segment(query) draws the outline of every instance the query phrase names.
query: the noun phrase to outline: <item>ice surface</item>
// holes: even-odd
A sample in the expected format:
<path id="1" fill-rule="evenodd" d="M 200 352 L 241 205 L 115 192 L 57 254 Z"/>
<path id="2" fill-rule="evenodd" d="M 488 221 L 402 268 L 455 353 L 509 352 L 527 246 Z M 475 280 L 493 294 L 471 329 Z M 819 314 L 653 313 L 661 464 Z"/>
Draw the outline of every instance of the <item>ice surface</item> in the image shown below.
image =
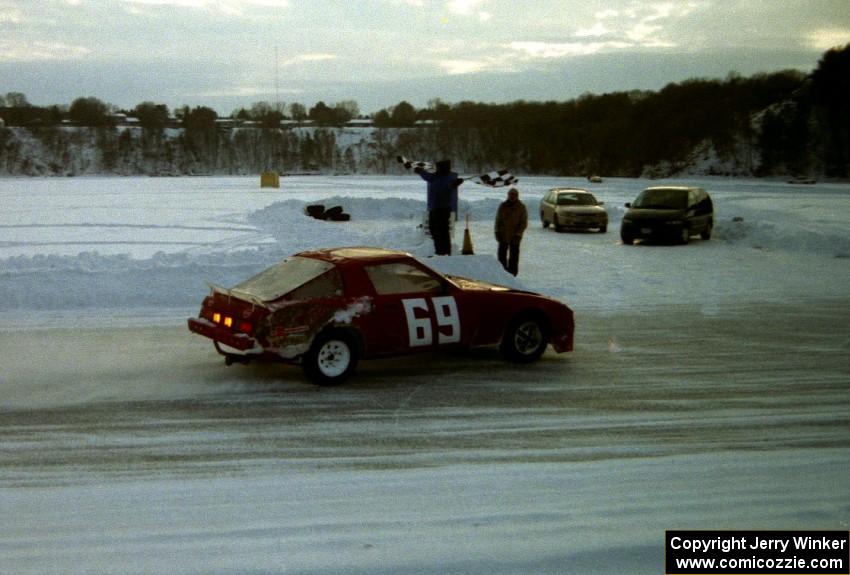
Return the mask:
<path id="1" fill-rule="evenodd" d="M 455 251 L 461 246 L 464 217 L 468 214 L 475 256 L 432 257 L 432 244 L 419 227 L 425 206 L 423 183 L 416 177 L 282 177 L 280 190 L 259 189 L 259 177 L 0 179 L 0 510 L 0 571 L 12 573 L 326 574 L 662 573 L 663 529 L 850 529 L 848 384 L 850 359 L 850 185 L 829 183 L 801 186 L 758 180 L 697 179 L 664 182 L 607 178 L 601 185 L 568 178 L 521 177 L 519 189 L 532 218 L 522 246 L 519 278 L 507 275 L 494 259 L 493 217 L 504 192 L 464 183 Z M 300 250 L 366 244 L 409 251 L 439 270 L 538 291 L 561 299 L 576 311 L 576 352 L 545 357 L 532 369 L 507 366 L 495 355 L 405 358 L 362 367 L 358 382 L 342 388 L 318 389 L 302 381 L 293 367 L 223 367 L 206 341 L 185 330 L 185 317 L 196 314 L 209 282 L 229 286 Z M 713 239 L 683 246 L 621 245 L 617 232 L 625 207 L 643 187 L 662 182 L 704 186 L 714 198 L 717 220 Z M 560 233 L 543 229 L 536 215 L 542 193 L 554 186 L 590 187 L 611 217 L 608 234 Z M 343 205 L 351 222 L 322 222 L 303 215 L 305 204 Z"/>

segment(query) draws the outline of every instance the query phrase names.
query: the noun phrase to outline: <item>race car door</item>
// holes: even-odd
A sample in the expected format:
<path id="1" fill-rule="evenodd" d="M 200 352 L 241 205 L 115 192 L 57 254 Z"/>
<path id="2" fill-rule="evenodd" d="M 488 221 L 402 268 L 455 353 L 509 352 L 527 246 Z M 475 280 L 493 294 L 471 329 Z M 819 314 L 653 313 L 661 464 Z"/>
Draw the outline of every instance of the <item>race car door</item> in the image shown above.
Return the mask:
<path id="1" fill-rule="evenodd" d="M 409 263 L 397 262 L 366 266 L 365 270 L 375 290 L 375 308 L 372 314 L 374 322 L 366 336 L 366 346 L 369 354 L 389 354 L 431 349 L 437 346 L 455 344 L 461 342 L 461 324 L 457 302 L 443 279 Z"/>

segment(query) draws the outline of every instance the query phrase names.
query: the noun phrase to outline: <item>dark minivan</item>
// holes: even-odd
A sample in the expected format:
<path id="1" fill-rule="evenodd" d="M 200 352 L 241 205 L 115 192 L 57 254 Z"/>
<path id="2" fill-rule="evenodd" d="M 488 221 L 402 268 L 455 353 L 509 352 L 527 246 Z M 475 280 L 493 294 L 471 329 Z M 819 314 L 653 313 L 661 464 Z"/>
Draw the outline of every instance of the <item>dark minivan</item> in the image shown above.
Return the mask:
<path id="1" fill-rule="evenodd" d="M 714 222 L 714 213 L 712 200 L 704 188 L 679 186 L 659 186 L 644 189 L 632 203 L 624 204 L 628 209 L 622 220 L 620 234 L 624 244 L 631 245 L 637 239 L 671 240 L 681 244 L 687 244 L 691 236 L 698 234 L 704 239 L 710 239 Z"/>

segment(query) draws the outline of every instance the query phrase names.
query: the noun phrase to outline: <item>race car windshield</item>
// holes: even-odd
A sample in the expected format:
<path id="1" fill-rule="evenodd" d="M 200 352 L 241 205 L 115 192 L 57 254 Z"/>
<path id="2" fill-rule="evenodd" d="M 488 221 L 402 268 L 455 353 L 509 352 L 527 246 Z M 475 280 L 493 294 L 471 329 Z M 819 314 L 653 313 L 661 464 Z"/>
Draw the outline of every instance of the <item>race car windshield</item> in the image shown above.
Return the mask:
<path id="1" fill-rule="evenodd" d="M 316 259 L 295 256 L 271 267 L 251 278 L 233 287 L 230 291 L 237 296 L 243 295 L 250 299 L 262 301 L 272 301 L 290 292 L 323 274 L 334 267 L 332 263 Z"/>
<path id="2" fill-rule="evenodd" d="M 687 207 L 687 203 L 688 195 L 686 190 L 676 189 L 648 189 L 640 193 L 633 203 L 633 207 L 647 209 L 683 209 Z"/>

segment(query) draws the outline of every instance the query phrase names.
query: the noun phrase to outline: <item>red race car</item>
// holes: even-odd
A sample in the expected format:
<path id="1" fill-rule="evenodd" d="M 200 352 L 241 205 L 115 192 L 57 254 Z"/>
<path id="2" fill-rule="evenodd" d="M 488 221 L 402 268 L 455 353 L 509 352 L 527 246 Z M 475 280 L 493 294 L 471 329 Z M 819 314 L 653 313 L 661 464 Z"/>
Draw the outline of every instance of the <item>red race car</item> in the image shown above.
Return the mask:
<path id="1" fill-rule="evenodd" d="M 539 359 L 549 342 L 559 354 L 573 349 L 574 323 L 572 309 L 554 299 L 485 282 L 437 273 L 409 254 L 392 250 L 364 247 L 346 247 L 299 253 L 228 290 L 214 285 L 203 302 L 199 317 L 188 319 L 189 330 L 211 339 L 228 364 L 262 358 L 301 364 L 312 381 L 323 385 L 336 384 L 351 375 L 360 358 L 375 358 L 450 347 L 500 346 L 503 355 L 512 362 L 529 363 Z"/>

